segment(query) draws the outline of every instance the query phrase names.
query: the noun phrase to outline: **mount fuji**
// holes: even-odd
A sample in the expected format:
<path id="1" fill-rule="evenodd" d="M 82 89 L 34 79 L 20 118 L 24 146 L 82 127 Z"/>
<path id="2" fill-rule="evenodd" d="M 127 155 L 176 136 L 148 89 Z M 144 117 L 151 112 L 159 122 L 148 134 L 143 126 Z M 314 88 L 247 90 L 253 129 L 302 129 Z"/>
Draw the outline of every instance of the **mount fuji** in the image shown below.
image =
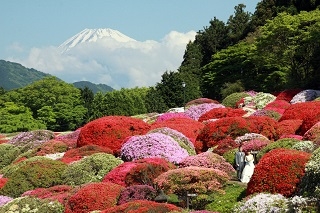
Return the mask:
<path id="1" fill-rule="evenodd" d="M 100 39 L 107 38 L 115 39 L 113 40 L 119 42 L 123 43 L 122 42 L 136 41 L 136 40 L 129 37 L 116 30 L 115 30 L 108 28 L 100 28 L 98 29 L 85 29 L 68 39 L 64 42 L 58 47 L 60 49 L 61 53 L 67 52 L 68 51 L 74 47 L 82 43 L 91 42 L 95 42 Z"/>

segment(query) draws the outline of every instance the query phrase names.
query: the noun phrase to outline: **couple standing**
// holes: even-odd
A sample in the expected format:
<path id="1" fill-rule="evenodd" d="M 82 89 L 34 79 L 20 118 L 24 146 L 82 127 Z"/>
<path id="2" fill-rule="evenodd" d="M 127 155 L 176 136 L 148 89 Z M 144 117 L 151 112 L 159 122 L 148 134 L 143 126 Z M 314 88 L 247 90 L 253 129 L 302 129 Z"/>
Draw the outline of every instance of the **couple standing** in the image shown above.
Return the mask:
<path id="1" fill-rule="evenodd" d="M 251 151 L 244 152 L 242 147 L 240 144 L 239 149 L 236 153 L 235 159 L 236 163 L 237 176 L 238 180 L 239 180 L 244 183 L 248 183 L 249 182 L 251 177 L 253 174 L 255 165 L 254 164 L 254 156 L 249 152 Z"/>

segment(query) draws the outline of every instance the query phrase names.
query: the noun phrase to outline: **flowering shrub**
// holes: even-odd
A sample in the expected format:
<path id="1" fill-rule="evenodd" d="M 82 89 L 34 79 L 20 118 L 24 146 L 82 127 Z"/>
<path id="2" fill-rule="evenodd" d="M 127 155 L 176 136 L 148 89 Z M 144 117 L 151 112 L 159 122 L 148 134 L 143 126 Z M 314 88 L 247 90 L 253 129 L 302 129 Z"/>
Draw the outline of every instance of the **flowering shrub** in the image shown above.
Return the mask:
<path id="1" fill-rule="evenodd" d="M 300 194 L 304 196 L 311 196 L 315 197 L 319 199 L 320 197 L 320 148 L 317 148 L 312 154 L 310 159 L 308 163 L 306 164 L 305 169 L 305 174 L 301 181 L 299 193 Z"/>
<path id="2" fill-rule="evenodd" d="M 5 178 L 1 177 L 0 180 L 0 189 L 8 182 L 8 178 Z"/>
<path id="3" fill-rule="evenodd" d="M 232 177 L 235 172 L 235 171 L 232 165 L 226 161 L 223 157 L 217 154 L 207 151 L 209 152 L 204 152 L 199 154 L 195 156 L 190 156 L 184 159 L 179 165 L 180 168 L 193 166 L 197 167 L 201 167 L 218 169 L 226 173 L 231 177 Z"/>
<path id="4" fill-rule="evenodd" d="M 312 153 L 315 148 L 315 147 L 312 141 L 301 141 L 297 143 L 292 146 L 292 149 L 303 151 L 305 152 Z"/>
<path id="5" fill-rule="evenodd" d="M 161 157 L 173 163 L 178 163 L 186 157 L 189 156 L 187 151 L 184 149 L 171 137 L 161 133 L 150 133 L 146 135 L 137 136 L 133 136 L 126 141 L 123 145 L 120 152 L 120 156 L 126 161 L 130 161 L 140 159 L 152 157 Z"/>
<path id="6" fill-rule="evenodd" d="M 102 153 L 96 153 L 94 154 L 82 159 L 79 161 L 69 165 L 65 170 L 62 176 L 63 178 L 63 183 L 69 185 L 78 185 L 91 182 L 97 182 L 101 181 L 106 174 L 114 168 L 124 162 L 121 159 L 117 158 L 110 154 Z"/>
<path id="7" fill-rule="evenodd" d="M 304 102 L 311 101 L 317 98 L 318 97 L 320 97 L 320 91 L 318 90 L 304 90 L 300 92 L 294 96 L 290 102 L 292 104 L 294 104 Z"/>
<path id="8" fill-rule="evenodd" d="M 312 126 L 303 136 L 304 141 L 305 140 L 316 141 L 320 139 L 320 122 L 318 122 Z"/>
<path id="9" fill-rule="evenodd" d="M 120 205 L 131 201 L 138 200 L 154 200 L 154 199 L 157 195 L 157 191 L 152 187 L 148 185 L 132 185 L 134 186 L 130 186 L 121 191 L 120 197 L 119 197 L 118 201 L 118 205 Z"/>
<path id="10" fill-rule="evenodd" d="M 288 203 L 287 205 L 288 200 L 287 198 L 280 194 L 259 193 L 253 196 L 248 199 L 244 200 L 236 205 L 236 206 L 233 210 L 233 212 L 237 213 L 250 212 L 281 212 L 285 209 L 288 209 Z"/>
<path id="11" fill-rule="evenodd" d="M 303 138 L 303 136 L 292 134 L 283 134 L 285 135 L 281 135 L 279 138 L 279 139 L 290 138 L 297 139 L 298 140 L 302 140 Z"/>
<path id="12" fill-rule="evenodd" d="M 151 129 L 155 129 L 163 127 L 174 129 L 180 132 L 187 137 L 194 143 L 199 133 L 204 126 L 205 125 L 200 122 L 196 121 L 190 118 L 174 118 L 161 122 L 156 122 L 152 124 Z"/>
<path id="13" fill-rule="evenodd" d="M 251 106 L 257 109 L 262 109 L 268 104 L 272 102 L 276 99 L 276 96 L 272 95 L 273 94 L 260 92 L 256 94 L 257 95 L 246 97 L 244 98 L 244 102 L 245 106 Z"/>
<path id="14" fill-rule="evenodd" d="M 267 116 L 274 119 L 275 121 L 276 119 L 276 121 L 280 119 L 281 115 L 281 114 L 276 111 L 269 109 L 262 109 L 258 110 L 251 114 L 250 116 Z"/>
<path id="15" fill-rule="evenodd" d="M 82 188 L 81 188 L 73 195 L 68 199 L 65 209 L 65 213 L 86 213 L 95 210 L 101 210 L 115 206 L 122 190 L 125 188 L 114 183 L 106 182 L 100 183 L 93 183 L 87 184 Z"/>
<path id="16" fill-rule="evenodd" d="M 237 106 L 237 101 L 238 103 L 241 99 L 242 101 L 244 97 L 249 97 L 250 95 L 244 92 L 236 92 L 238 93 L 233 93 L 229 95 L 225 98 L 222 101 L 222 105 L 224 105 L 226 107 L 236 108 Z"/>
<path id="17" fill-rule="evenodd" d="M 5 136 L 7 135 L 0 134 L 0 144 L 5 143 L 6 143 L 10 140 Z"/>
<path id="18" fill-rule="evenodd" d="M 164 192 L 168 194 L 172 194 L 183 195 L 187 191 L 191 193 L 208 194 L 214 192 L 223 192 L 223 185 L 229 178 L 228 174 L 220 170 L 211 168 L 197 167 L 192 166 L 170 170 L 164 173 L 157 177 L 154 181 Z"/>
<path id="19" fill-rule="evenodd" d="M 89 144 L 93 144 L 101 146 L 110 148 L 116 155 L 119 154 L 120 149 L 126 138 L 133 135 L 139 135 L 144 134 L 149 131 L 150 125 L 137 118 L 128 117 L 124 116 L 107 116 L 92 121 L 88 123 L 82 127 L 78 139 L 77 144 L 78 148 Z"/>
<path id="20" fill-rule="evenodd" d="M 311 101 L 313 102 L 306 102 L 293 104 L 286 110 L 282 116 L 279 121 L 293 119 L 299 119 L 303 120 L 303 122 L 297 133 L 297 134 L 302 135 L 306 132 L 314 125 L 318 122 L 320 121 L 320 102 L 316 101 Z"/>
<path id="21" fill-rule="evenodd" d="M 262 140 L 267 140 L 269 139 L 265 136 L 257 133 L 247 133 L 241 136 L 239 136 L 235 138 L 235 142 L 239 145 L 239 144 L 243 144 L 245 142 L 250 141 L 255 139 Z"/>
<path id="22" fill-rule="evenodd" d="M 212 152 L 218 154 L 218 155 L 222 155 L 230 150 L 234 149 L 234 148 L 238 147 L 238 144 L 231 138 L 226 138 L 221 140 L 220 140 L 216 142 L 214 147 L 212 147 Z"/>
<path id="23" fill-rule="evenodd" d="M 255 167 L 254 173 L 247 186 L 247 195 L 263 192 L 278 193 L 288 197 L 292 196 L 293 194 L 297 192 L 297 187 L 301 180 L 305 172 L 305 165 L 310 158 L 311 154 L 301 151 L 280 148 L 272 150 L 263 156 Z"/>
<path id="24" fill-rule="evenodd" d="M 213 103 L 218 104 L 220 103 L 216 100 L 214 100 L 207 98 L 200 98 L 192 100 L 185 104 L 186 109 L 187 108 L 193 105 L 197 105 L 207 103 Z"/>
<path id="25" fill-rule="evenodd" d="M 54 132 L 47 130 L 35 130 L 33 131 L 27 132 L 23 132 L 15 136 L 11 139 L 10 139 L 8 143 L 11 144 L 12 144 L 21 148 L 22 152 L 32 149 L 39 146 L 43 143 L 54 138 Z"/>
<path id="26" fill-rule="evenodd" d="M 277 112 L 282 115 L 283 114 L 285 110 L 289 108 L 291 104 L 288 102 L 284 100 L 278 100 L 276 99 L 275 101 L 271 102 L 264 107 L 265 110 L 272 110 Z"/>
<path id="27" fill-rule="evenodd" d="M 185 115 L 186 115 L 195 120 L 197 120 L 205 113 L 211 110 L 211 109 L 218 108 L 222 108 L 226 107 L 220 104 L 212 103 L 205 103 L 203 104 L 195 105 L 191 106 L 185 111 Z"/>
<path id="28" fill-rule="evenodd" d="M 4 205 L 12 200 L 13 200 L 13 198 L 6 196 L 4 196 L 0 195 L 0 208 Z"/>
<path id="29" fill-rule="evenodd" d="M 301 126 L 303 122 L 303 120 L 295 119 L 290 119 L 288 120 L 283 120 L 279 122 L 278 123 L 276 127 L 277 135 L 281 136 L 280 137 L 284 135 L 289 135 L 296 134 L 296 133 L 299 129 Z"/>
<path id="30" fill-rule="evenodd" d="M 148 212 L 157 213 L 166 213 L 177 210 L 176 211 L 180 210 L 180 208 L 172 204 L 162 203 L 158 203 L 153 201 L 141 200 L 137 200 L 129 202 L 128 202 L 121 205 L 105 209 L 99 213 L 150 213 Z"/>
<path id="31" fill-rule="evenodd" d="M 277 121 L 269 117 L 265 116 L 252 116 L 245 118 L 247 122 L 250 127 L 250 132 L 255 133 L 261 134 L 271 140 L 277 139 L 278 136 L 277 135 L 276 129 L 277 125 Z"/>
<path id="32" fill-rule="evenodd" d="M 64 163 L 43 157 L 34 157 L 19 163 L 5 171 L 4 177 L 9 179 L 7 183 L 0 190 L 0 194 L 12 197 L 16 197 L 20 196 L 23 192 L 37 188 L 42 187 L 50 187 L 56 185 L 62 184 L 62 174 L 67 167 Z"/>
<path id="33" fill-rule="evenodd" d="M 260 151 L 263 147 L 267 146 L 270 142 L 269 140 L 257 139 L 253 139 L 248 141 L 244 143 L 243 144 L 243 150 L 244 152 L 251 151 Z"/>
<path id="34" fill-rule="evenodd" d="M 201 122 L 212 119 L 217 119 L 225 117 L 240 117 L 247 113 L 242 109 L 235 109 L 228 107 L 224 107 L 226 108 L 216 108 L 212 109 L 205 113 L 201 115 L 198 121 Z"/>
<path id="35" fill-rule="evenodd" d="M 167 120 L 173 118 L 190 118 L 182 112 L 177 112 L 179 113 L 164 113 L 157 117 L 156 122 L 159 122 Z"/>
<path id="36" fill-rule="evenodd" d="M 146 159 L 137 160 L 130 162 L 125 162 L 119 165 L 113 169 L 104 177 L 102 181 L 105 182 L 109 181 L 123 186 L 148 184 L 150 185 L 153 183 L 153 179 L 158 176 L 164 172 L 168 171 L 168 170 L 176 168 L 175 165 L 169 162 L 162 158 L 144 158 Z"/>
<path id="37" fill-rule="evenodd" d="M 289 102 L 290 102 L 295 95 L 302 91 L 301 89 L 293 89 L 289 90 L 285 90 L 279 93 L 276 98 L 277 102 L 279 100 L 283 100 Z"/>
<path id="38" fill-rule="evenodd" d="M 41 156 L 45 156 L 46 154 L 50 154 L 66 152 L 68 150 L 68 146 L 64 142 L 55 140 L 54 139 L 43 143 L 37 150 L 38 150 L 36 154 L 36 155 Z"/>
<path id="39" fill-rule="evenodd" d="M 154 133 L 156 132 L 164 134 L 169 136 L 173 138 L 181 147 L 187 151 L 189 155 L 194 155 L 196 154 L 194 145 L 193 144 L 187 137 L 178 131 L 170 128 L 164 127 L 160 128 L 154 129 L 148 132 L 149 133 Z"/>
<path id="40" fill-rule="evenodd" d="M 112 150 L 106 147 L 104 147 L 96 145 L 86 145 L 78 148 L 74 148 L 67 151 L 60 160 L 68 164 L 81 159 L 86 156 L 89 156 L 96 153 L 104 153 L 111 154 L 113 153 Z"/>
<path id="41" fill-rule="evenodd" d="M 12 200 L 1 207 L 0 211 L 2 212 L 9 213 L 23 212 L 42 213 L 46 212 L 47 213 L 64 213 L 64 209 L 63 205 L 56 201 L 52 201 L 40 199 L 33 197 L 21 197 Z"/>
<path id="42" fill-rule="evenodd" d="M 67 144 L 69 148 L 75 148 L 77 146 L 77 142 L 80 132 L 81 128 L 78 129 L 72 132 L 68 132 L 67 134 L 60 134 L 54 138 L 55 140 L 62 141 L 66 144 Z"/>
<path id="43" fill-rule="evenodd" d="M 54 201 L 57 201 L 64 205 L 65 205 L 69 197 L 77 191 L 77 189 L 67 185 L 58 185 L 56 186 L 55 186 L 47 188 L 35 188 L 37 189 L 27 191 L 22 194 L 21 197 L 29 196 L 30 197 L 34 197 L 42 199 L 46 199 Z"/>
<path id="44" fill-rule="evenodd" d="M 0 169 L 8 165 L 15 160 L 18 155 L 21 154 L 21 153 L 19 148 L 11 144 L 9 144 L 3 143 L 5 144 L 0 144 L 0 157 L 1 155 L 0 162 Z"/>

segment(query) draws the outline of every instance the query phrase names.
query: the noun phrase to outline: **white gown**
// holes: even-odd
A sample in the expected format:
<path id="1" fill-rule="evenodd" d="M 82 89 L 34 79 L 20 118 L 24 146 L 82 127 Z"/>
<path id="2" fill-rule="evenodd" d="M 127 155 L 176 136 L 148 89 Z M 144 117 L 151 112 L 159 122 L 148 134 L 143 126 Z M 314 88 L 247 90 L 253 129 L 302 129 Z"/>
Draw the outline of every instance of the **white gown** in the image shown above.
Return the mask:
<path id="1" fill-rule="evenodd" d="M 245 156 L 245 166 L 242 172 L 241 179 L 240 181 L 244 183 L 248 183 L 253 174 L 255 166 L 254 163 L 254 158 L 252 154 L 248 154 L 250 155 Z"/>

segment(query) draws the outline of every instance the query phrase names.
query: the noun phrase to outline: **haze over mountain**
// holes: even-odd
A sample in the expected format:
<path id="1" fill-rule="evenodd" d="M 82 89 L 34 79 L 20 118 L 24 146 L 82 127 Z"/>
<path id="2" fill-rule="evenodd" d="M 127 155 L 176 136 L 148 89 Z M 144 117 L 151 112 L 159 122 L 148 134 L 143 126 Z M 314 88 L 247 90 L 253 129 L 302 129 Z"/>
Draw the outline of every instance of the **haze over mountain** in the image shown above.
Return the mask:
<path id="1" fill-rule="evenodd" d="M 187 43 L 194 40 L 196 33 L 195 31 L 183 33 L 172 31 L 168 34 L 159 42 L 154 40 L 138 41 L 116 30 L 108 28 L 102 29 L 85 29 L 66 40 L 58 46 L 54 46 L 39 48 L 32 48 L 27 57 L 11 57 L 6 60 L 17 62 L 29 68 L 33 68 L 38 70 L 55 76 L 69 83 L 81 81 L 89 81 L 96 84 L 105 84 L 115 89 L 152 86 L 161 81 L 161 75 L 168 70 L 174 71 L 180 66 Z"/>

